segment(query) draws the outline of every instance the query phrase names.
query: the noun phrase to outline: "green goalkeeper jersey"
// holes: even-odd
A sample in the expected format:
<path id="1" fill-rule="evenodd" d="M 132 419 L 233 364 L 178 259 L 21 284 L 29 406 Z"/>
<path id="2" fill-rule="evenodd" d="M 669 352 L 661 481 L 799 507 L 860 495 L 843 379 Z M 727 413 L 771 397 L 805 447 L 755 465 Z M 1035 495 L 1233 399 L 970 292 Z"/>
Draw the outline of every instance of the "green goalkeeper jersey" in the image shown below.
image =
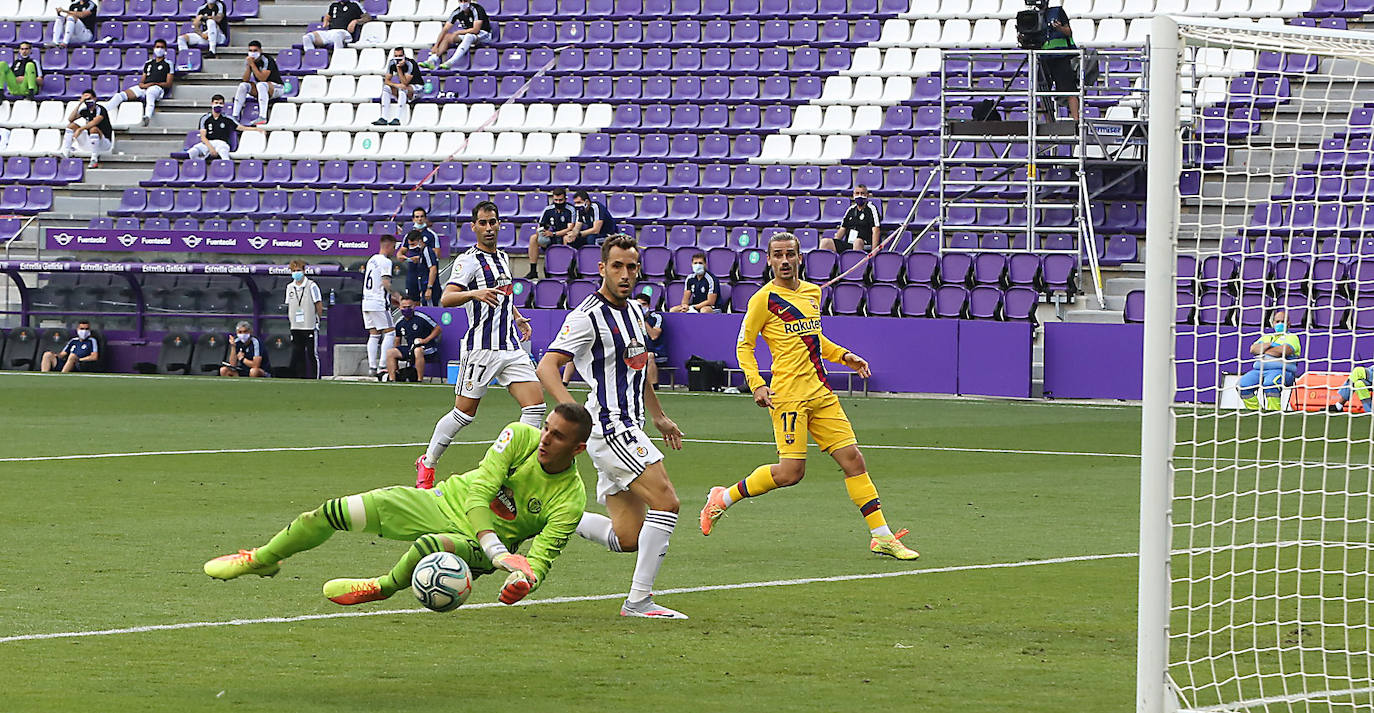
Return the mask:
<path id="1" fill-rule="evenodd" d="M 538 461 L 537 454 L 541 431 L 531 426 L 514 421 L 504 429 L 475 469 L 452 476 L 439 484 L 441 510 L 475 539 L 478 528 L 466 514 L 473 508 L 489 508 L 494 516 L 490 518 L 493 531 L 512 553 L 523 543 L 533 537 L 533 542 L 526 556 L 535 575 L 542 582 L 555 559 L 575 532 L 586 503 L 586 493 L 575 464 L 560 473 L 546 473 Z"/>

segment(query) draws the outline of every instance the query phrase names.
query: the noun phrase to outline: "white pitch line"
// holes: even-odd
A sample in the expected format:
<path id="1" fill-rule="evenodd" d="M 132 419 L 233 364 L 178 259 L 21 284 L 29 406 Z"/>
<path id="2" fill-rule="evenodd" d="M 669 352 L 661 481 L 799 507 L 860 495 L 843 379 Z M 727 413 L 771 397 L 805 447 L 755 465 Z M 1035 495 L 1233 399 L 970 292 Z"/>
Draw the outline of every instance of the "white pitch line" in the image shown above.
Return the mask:
<path id="1" fill-rule="evenodd" d="M 1020 568 L 1047 565 L 1131 558 L 1137 553 L 1117 553 L 1071 556 L 1014 562 L 990 563 L 872 573 L 711 585 L 656 590 L 655 595 L 667 595 L 789 586 L 969 571 Z M 425 613 L 430 610 L 420 608 L 368 611 L 351 611 L 334 613 L 212 621 L 186 622 L 122 628 L 15 635 L 0 637 L 0 643 L 128 634 L 188 629 L 365 617 Z M 556 597 L 523 601 L 513 606 L 534 606 L 620 599 L 626 595 L 622 592 L 604 594 Z M 459 612 L 500 607 L 495 601 L 462 606 Z"/>
<path id="2" fill-rule="evenodd" d="M 0 458 L 0 463 L 98 459 L 130 457 L 282 452 L 301 452 L 426 446 L 429 442 L 309 446 L 145 451 Z M 907 445 L 861 444 L 862 449 L 1006 454 L 1019 455 L 1067 456 L 1085 457 L 1138 458 L 1137 454 L 1119 453 L 1043 450 Z M 683 442 L 692 443 L 738 445 L 775 446 L 774 441 L 763 441 L 683 438 Z M 490 441 L 454 441 L 454 445 L 484 445 Z"/>

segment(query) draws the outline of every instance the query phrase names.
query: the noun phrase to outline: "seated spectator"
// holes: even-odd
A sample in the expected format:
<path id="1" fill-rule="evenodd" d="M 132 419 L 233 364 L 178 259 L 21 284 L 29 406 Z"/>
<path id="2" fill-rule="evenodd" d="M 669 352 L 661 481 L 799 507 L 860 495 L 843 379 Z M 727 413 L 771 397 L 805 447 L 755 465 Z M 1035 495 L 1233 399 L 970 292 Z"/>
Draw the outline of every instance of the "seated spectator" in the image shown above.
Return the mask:
<path id="1" fill-rule="evenodd" d="M 423 380 L 427 360 L 437 357 L 442 329 L 430 316 L 416 310 L 418 303 L 415 294 L 408 294 L 401 299 L 401 319 L 396 323 L 397 343 L 386 353 L 386 368 L 389 380 L 394 382 L 398 380 L 398 364 L 403 363 L 414 368 L 415 380 Z"/>
<path id="2" fill-rule="evenodd" d="M 381 117 L 372 123 L 376 125 L 399 125 L 401 116 L 407 103 L 413 101 L 416 93 L 424 87 L 425 81 L 418 63 L 406 56 L 402 47 L 395 47 L 393 51 L 393 55 L 387 66 L 384 76 L 384 84 L 381 94 Z M 387 114 L 392 114 L 391 119 L 387 119 Z M 393 111 L 393 101 L 396 105 Z"/>
<path id="3" fill-rule="evenodd" d="M 1297 376 L 1298 366 L 1297 359 L 1300 355 L 1301 346 L 1297 337 L 1286 330 L 1287 312 L 1279 309 L 1270 317 L 1273 333 L 1261 336 L 1250 346 L 1250 354 L 1255 356 L 1252 369 L 1240 377 L 1238 389 L 1244 405 L 1249 411 L 1262 408 L 1257 394 L 1262 388 L 1266 399 L 1263 409 L 1280 412 L 1283 408 L 1280 397 L 1282 388 L 1292 386 Z"/>
<path id="4" fill-rule="evenodd" d="M 326 29 L 307 33 L 302 36 L 303 48 L 308 49 L 329 46 L 336 50 L 344 48 L 354 41 L 361 26 L 371 20 L 371 16 L 365 13 L 358 3 L 353 0 L 335 0 L 329 6 L 321 21 L 326 25 Z"/>
<path id="5" fill-rule="evenodd" d="M 718 279 L 706 271 L 706 255 L 699 252 L 692 256 L 692 275 L 686 279 L 681 303 L 670 308 L 670 312 L 677 313 L 689 312 L 704 313 L 716 312 L 715 305 L 719 299 L 721 292 Z"/>
<path id="6" fill-rule="evenodd" d="M 97 0 L 73 0 L 67 9 L 58 8 L 56 12 L 59 18 L 53 25 L 52 45 L 65 48 L 70 44 L 88 43 L 93 40 L 99 20 L 99 6 Z"/>
<path id="7" fill-rule="evenodd" d="M 431 56 L 420 66 L 426 69 L 449 69 L 460 60 L 475 46 L 488 43 L 492 40 L 495 27 L 491 22 L 485 8 L 479 3 L 460 0 L 456 10 L 452 13 L 443 27 L 435 43 L 430 50 Z M 448 50 L 457 44 L 457 49 L 448 61 L 437 64 Z"/>
<path id="8" fill-rule="evenodd" d="M 1371 371 L 1374 371 L 1374 367 L 1356 366 L 1350 373 L 1344 384 L 1339 388 L 1337 401 L 1328 407 L 1331 412 L 1343 412 L 1347 410 L 1347 405 L 1353 395 L 1362 405 L 1364 414 L 1374 414 L 1374 395 L 1371 391 Z"/>
<path id="9" fill-rule="evenodd" d="M 177 39 L 178 50 L 183 53 L 191 47 L 208 47 L 207 57 L 215 58 L 218 47 L 228 43 L 228 25 L 226 20 L 227 12 L 226 4 L 221 0 L 205 0 L 191 20 L 191 32 L 180 35 Z"/>
<path id="10" fill-rule="evenodd" d="M 155 109 L 157 101 L 165 96 L 170 90 L 174 82 L 174 75 L 171 65 L 166 61 L 167 43 L 162 39 L 157 39 L 154 44 L 153 55 L 144 65 L 142 74 L 135 86 L 120 92 L 116 92 L 107 103 L 108 109 L 113 113 L 125 100 L 140 98 L 144 100 L 144 113 L 142 124 L 147 126 Z"/>
<path id="11" fill-rule="evenodd" d="M 584 245 L 599 245 L 607 237 L 619 232 L 615 219 L 601 202 L 592 200 L 586 191 L 577 191 L 574 195 L 574 202 L 576 213 L 577 228 L 572 234 L 574 239 L 567 244 L 573 247 L 580 247 Z"/>
<path id="12" fill-rule="evenodd" d="M 0 84 L 9 94 L 21 99 L 33 99 L 41 85 L 43 73 L 38 56 L 34 54 L 32 44 L 28 42 L 23 42 L 19 45 L 18 54 L 10 63 L 0 62 Z"/>
<path id="13" fill-rule="evenodd" d="M 844 216 L 841 225 L 833 237 L 822 237 L 819 245 L 820 249 L 836 252 L 853 249 L 862 251 L 880 243 L 880 218 L 877 208 L 870 200 L 870 192 L 864 184 L 857 184 L 853 192 L 853 203 Z"/>
<path id="14" fill-rule="evenodd" d="M 538 278 L 538 263 L 541 247 L 546 248 L 552 244 L 563 244 L 572 242 L 577 231 L 577 224 L 573 209 L 567 205 L 566 190 L 559 186 L 551 191 L 550 202 L 541 215 L 536 232 L 530 239 L 528 251 L 529 269 L 526 277 L 531 279 Z"/>
<path id="15" fill-rule="evenodd" d="M 234 118 L 224 115 L 225 97 L 216 93 L 211 100 L 211 111 L 199 120 L 199 134 L 200 142 L 188 149 L 188 157 L 206 160 L 217 159 L 229 159 L 231 148 L 230 142 L 236 134 L 245 131 L 266 132 L 262 127 L 249 127 L 241 125 Z"/>
<path id="16" fill-rule="evenodd" d="M 62 145 L 61 154 L 64 158 L 72 156 L 73 146 L 90 154 L 89 164 L 90 168 L 98 168 L 100 155 L 112 151 L 114 143 L 114 132 L 109 111 L 103 106 L 97 103 L 94 92 L 88 89 L 82 92 L 80 102 L 67 117 L 69 122 Z"/>
<path id="17" fill-rule="evenodd" d="M 261 344 L 257 338 L 253 336 L 250 322 L 241 321 L 236 324 L 236 338 L 231 342 L 227 359 L 220 368 L 220 375 L 227 377 L 270 377 L 266 367 L 265 355 Z"/>
<path id="18" fill-rule="evenodd" d="M 257 100 L 260 119 L 255 123 L 265 123 L 271 99 L 282 94 L 283 88 L 283 81 L 275 58 L 262 52 L 260 41 L 254 40 L 249 43 L 245 64 L 246 65 L 236 92 L 235 100 L 230 115 L 235 121 L 239 121 L 247 99 L 250 94 Z"/>
<path id="19" fill-rule="evenodd" d="M 663 334 L 665 322 L 661 313 L 651 309 L 649 295 L 641 292 L 634 297 L 639 301 L 644 315 L 647 340 L 646 348 L 654 357 L 648 362 L 646 376 L 649 384 L 654 385 L 658 383 L 658 368 L 669 360 Z"/>
<path id="20" fill-rule="evenodd" d="M 46 351 L 42 355 L 40 367 L 41 372 L 50 372 L 60 364 L 62 373 L 95 371 L 99 357 L 98 341 L 92 335 L 89 320 L 81 320 L 77 325 L 74 336 L 70 339 L 61 351 L 57 353 Z"/>
<path id="21" fill-rule="evenodd" d="M 414 296 L 416 302 L 430 306 L 439 306 L 440 289 L 438 285 L 438 259 L 437 252 L 433 247 L 426 245 L 424 231 L 412 229 L 406 236 L 406 251 L 402 256 L 407 268 L 407 284 L 406 293 Z"/>

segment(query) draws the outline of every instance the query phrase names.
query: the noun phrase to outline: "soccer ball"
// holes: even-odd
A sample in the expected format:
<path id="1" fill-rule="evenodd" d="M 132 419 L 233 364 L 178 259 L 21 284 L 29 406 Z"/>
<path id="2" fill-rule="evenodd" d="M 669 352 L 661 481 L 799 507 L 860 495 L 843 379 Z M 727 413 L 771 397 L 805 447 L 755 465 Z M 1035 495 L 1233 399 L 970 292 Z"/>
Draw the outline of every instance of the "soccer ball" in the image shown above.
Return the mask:
<path id="1" fill-rule="evenodd" d="M 453 553 L 445 552 L 438 552 L 426 556 L 419 562 L 412 575 L 412 590 L 422 605 L 434 611 L 443 612 L 454 610 L 463 604 L 471 594 L 472 578 L 468 565 Z"/>

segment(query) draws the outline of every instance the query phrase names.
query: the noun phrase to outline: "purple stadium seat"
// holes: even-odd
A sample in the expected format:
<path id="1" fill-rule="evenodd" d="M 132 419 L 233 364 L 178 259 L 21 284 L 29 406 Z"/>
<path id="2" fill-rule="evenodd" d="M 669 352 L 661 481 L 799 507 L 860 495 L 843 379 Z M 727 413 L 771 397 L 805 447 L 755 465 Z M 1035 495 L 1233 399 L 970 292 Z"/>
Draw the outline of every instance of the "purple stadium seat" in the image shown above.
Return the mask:
<path id="1" fill-rule="evenodd" d="M 1310 313 L 1310 326 L 1315 329 L 1334 329 L 1343 327 L 1348 320 L 1351 310 L 1351 303 L 1345 297 L 1338 295 L 1319 295 L 1314 299 Z"/>
<path id="2" fill-rule="evenodd" d="M 998 288 L 985 285 L 975 286 L 969 293 L 968 310 L 968 317 L 975 319 L 997 319 L 1000 315 L 1002 300 L 1002 292 Z"/>
<path id="3" fill-rule="evenodd" d="M 600 246 L 594 245 L 585 245 L 576 249 L 576 272 L 579 277 L 586 278 L 593 278 L 599 275 Z"/>
<path id="4" fill-rule="evenodd" d="M 1039 295 L 1034 289 L 1026 287 L 1011 287 L 1002 294 L 1002 317 L 1009 321 L 1025 321 L 1036 322 L 1036 308 L 1039 301 Z"/>
<path id="5" fill-rule="evenodd" d="M 767 265 L 766 255 L 764 251 L 759 249 L 746 249 L 741 251 L 737 259 L 738 272 L 740 279 L 762 281 Z"/>
<path id="6" fill-rule="evenodd" d="M 1196 312 L 1196 317 L 1198 325 L 1229 325 L 1233 323 L 1236 299 L 1228 293 L 1222 292 L 1209 292 L 1202 295 L 1198 300 Z"/>
<path id="7" fill-rule="evenodd" d="M 1145 298 L 1144 290 L 1132 290 L 1126 296 L 1123 316 L 1125 323 L 1144 323 L 1144 311 Z"/>
<path id="8" fill-rule="evenodd" d="M 863 264 L 867 256 L 866 251 L 852 250 L 847 250 L 839 254 L 838 274 L 844 276 L 840 278 L 843 282 L 853 282 L 860 283 L 866 281 L 869 268 L 868 264 Z"/>
<path id="9" fill-rule="evenodd" d="M 854 283 L 841 283 L 834 286 L 831 296 L 830 305 L 832 314 L 839 315 L 858 315 L 862 313 L 863 299 L 866 291 L 862 285 Z"/>
<path id="10" fill-rule="evenodd" d="M 963 286 L 949 285 L 943 285 L 935 291 L 935 316 L 942 318 L 962 318 L 966 316 L 966 309 L 968 301 L 968 291 Z"/>
<path id="11" fill-rule="evenodd" d="M 565 290 L 564 282 L 560 279 L 546 279 L 538 281 L 534 286 L 531 305 L 536 308 L 553 309 L 562 307 Z"/>
<path id="12" fill-rule="evenodd" d="M 827 281 L 832 278 L 835 273 L 838 262 L 838 255 L 832 252 L 816 250 L 805 255 L 804 275 L 806 280 L 819 283 Z"/>
<path id="13" fill-rule="evenodd" d="M 903 287 L 900 306 L 900 314 L 904 317 L 927 317 L 931 316 L 935 298 L 934 290 L 926 285 L 913 285 Z"/>
<path id="14" fill-rule="evenodd" d="M 665 247 L 654 245 L 643 248 L 641 252 L 641 271 L 646 277 L 661 279 L 667 276 L 668 270 L 672 257 L 672 252 Z"/>
<path id="15" fill-rule="evenodd" d="M 905 257 L 905 269 L 906 281 L 911 284 L 920 284 L 929 285 L 935 282 L 939 262 L 936 256 L 928 253 L 915 252 Z"/>
<path id="16" fill-rule="evenodd" d="M 965 285 L 969 283 L 972 274 L 973 262 L 971 255 L 967 253 L 945 253 L 940 256 L 940 284 L 945 285 Z"/>
<path id="17" fill-rule="evenodd" d="M 982 285 L 1001 285 L 1006 274 L 1007 260 L 1004 255 L 993 253 L 980 253 L 974 257 L 973 266 L 973 279 L 975 283 Z"/>
<path id="18" fill-rule="evenodd" d="M 545 274 L 551 277 L 568 278 L 572 276 L 576 267 L 575 262 L 578 256 L 578 251 L 573 248 L 559 244 L 548 246 L 545 252 Z M 539 298 L 536 294 L 536 303 Z"/>
<path id="19" fill-rule="evenodd" d="M 1078 258 L 1073 255 L 1058 253 L 1044 256 L 1041 269 L 1041 284 L 1046 293 L 1066 293 L 1072 296 L 1077 294 L 1077 282 Z"/>

